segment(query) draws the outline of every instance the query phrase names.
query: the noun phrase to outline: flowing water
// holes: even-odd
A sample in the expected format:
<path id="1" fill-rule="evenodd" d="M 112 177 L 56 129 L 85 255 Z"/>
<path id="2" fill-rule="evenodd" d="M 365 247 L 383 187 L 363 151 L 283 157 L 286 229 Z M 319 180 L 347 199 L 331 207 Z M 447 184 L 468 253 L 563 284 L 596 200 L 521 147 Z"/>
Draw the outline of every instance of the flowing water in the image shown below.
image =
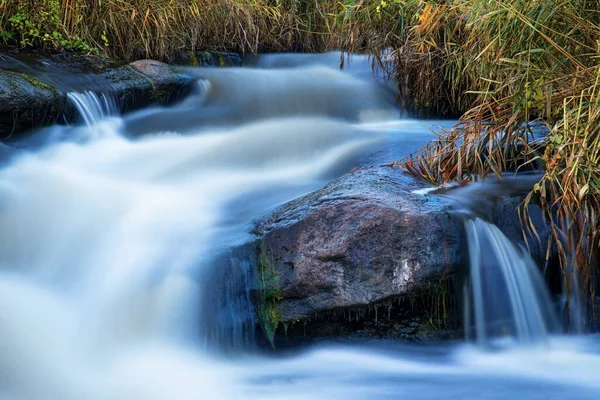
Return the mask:
<path id="1" fill-rule="evenodd" d="M 253 355 L 222 355 L 204 346 L 197 322 L 201 320 L 200 294 L 203 272 L 210 270 L 212 257 L 245 238 L 253 220 L 277 205 L 315 189 L 357 165 L 392 161 L 432 139 L 427 127 L 439 123 L 399 120 L 386 88 L 369 81 L 367 59 L 360 74 L 345 74 L 332 67 L 328 58 L 311 61 L 301 56 L 295 64 L 292 57 L 285 66 L 272 60 L 253 69 L 189 70 L 199 77 L 197 92 L 175 107 L 155 107 L 123 117 L 115 115 L 109 95 L 72 92 L 70 99 L 80 112 L 83 124 L 75 127 L 56 126 L 42 131 L 29 140 L 3 150 L 7 154 L 0 172 L 0 400 L 335 399 L 437 399 L 441 397 L 466 399 L 551 398 L 597 399 L 600 395 L 600 342 L 597 337 L 554 336 L 539 300 L 545 295 L 527 258 L 489 224 L 470 222 L 471 256 L 481 279 L 474 278 L 473 315 L 477 321 L 489 314 L 486 299 L 493 290 L 508 307 L 499 319 L 508 320 L 510 337 L 531 339 L 523 343 L 514 341 L 490 348 L 461 343 L 422 346 L 380 342 L 345 345 L 322 345 L 302 353 L 272 358 Z M 502 291 L 485 279 L 489 265 L 505 281 Z M 504 335 L 502 329 L 482 332 L 479 342 Z M 493 252 L 496 262 L 486 261 Z"/>
<path id="2" fill-rule="evenodd" d="M 476 217 L 465 222 L 470 258 L 470 278 L 467 282 L 465 299 L 466 331 L 481 347 L 489 344 L 499 337 L 509 337 L 521 342 L 538 343 L 545 341 L 550 334 L 560 332 L 551 298 L 537 267 L 527 252 L 513 244 L 497 227 Z"/>

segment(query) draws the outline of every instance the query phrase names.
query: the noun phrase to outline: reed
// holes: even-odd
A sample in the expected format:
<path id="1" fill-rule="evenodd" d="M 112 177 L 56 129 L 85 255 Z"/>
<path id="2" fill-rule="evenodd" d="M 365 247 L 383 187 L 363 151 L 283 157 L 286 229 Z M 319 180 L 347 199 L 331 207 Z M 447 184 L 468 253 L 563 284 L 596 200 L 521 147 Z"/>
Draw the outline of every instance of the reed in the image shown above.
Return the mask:
<path id="1" fill-rule="evenodd" d="M 334 8 L 340 4 L 313 0 L 61 0 L 0 0 L 0 39 L 7 45 L 39 48 L 52 50 L 73 49 L 88 51 L 96 50 L 115 58 L 128 61 L 141 58 L 151 58 L 168 61 L 180 52 L 209 49 L 214 50 L 246 52 L 285 51 L 317 51 L 341 46 L 335 33 Z"/>
<path id="2" fill-rule="evenodd" d="M 524 201 L 522 212 L 524 229 L 535 231 L 529 219 L 528 206 L 534 202 L 542 206 L 552 228 L 552 239 L 547 245 L 558 249 L 567 293 L 571 288 L 571 275 L 575 270 L 587 295 L 587 304 L 593 319 L 597 320 L 596 292 L 599 284 L 598 269 L 599 228 L 598 223 L 600 178 L 598 162 L 600 158 L 600 45 L 598 41 L 600 10 L 596 1 L 520 0 L 511 1 L 491 0 L 449 1 L 417 1 L 417 14 L 404 37 L 394 48 L 393 54 L 399 81 L 404 77 L 413 95 L 423 90 L 435 100 L 442 98 L 452 109 L 463 112 L 458 124 L 451 130 L 439 133 L 439 137 L 425 148 L 398 163 L 412 173 L 436 184 L 442 184 L 452 181 L 463 183 L 492 174 L 500 177 L 503 172 L 520 170 L 534 166 L 543 168 L 546 174 Z M 535 137 L 535 125 L 545 127 L 547 134 L 543 138 Z M 432 84 L 438 92 L 430 94 Z"/>

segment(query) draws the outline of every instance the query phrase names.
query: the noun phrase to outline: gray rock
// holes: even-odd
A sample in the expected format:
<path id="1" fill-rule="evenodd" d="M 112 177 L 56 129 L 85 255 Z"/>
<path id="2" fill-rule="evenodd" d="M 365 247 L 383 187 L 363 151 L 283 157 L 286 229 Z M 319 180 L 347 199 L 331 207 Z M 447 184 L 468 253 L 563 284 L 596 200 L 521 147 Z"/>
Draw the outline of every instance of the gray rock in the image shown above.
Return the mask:
<path id="1" fill-rule="evenodd" d="M 255 224 L 255 240 L 231 251 L 216 264 L 215 275 L 208 280 L 207 291 L 211 310 L 204 315 L 213 314 L 212 336 L 223 342 L 228 330 L 243 334 L 243 338 L 230 337 L 231 343 L 251 341 L 254 326 L 259 325 L 262 331 L 256 338 L 266 337 L 271 344 L 278 347 L 327 338 L 359 338 L 374 337 L 421 341 L 454 338 L 461 335 L 460 290 L 467 263 L 462 214 L 452 199 L 423 193 L 429 186 L 396 167 L 370 167 L 354 171 L 332 182 L 322 189 L 281 206 Z M 520 188 L 493 195 L 485 204 L 486 211 L 511 240 L 523 243 L 517 210 L 524 192 Z M 536 223 L 543 243 L 548 233 L 540 218 Z M 532 205 L 532 212 L 540 215 L 539 209 Z"/>
<path id="2" fill-rule="evenodd" d="M 67 92 L 76 89 L 72 87 L 73 81 L 77 83 L 77 90 L 101 91 L 115 96 L 122 112 L 127 112 L 155 104 L 168 104 L 182 97 L 191 91 L 196 78 L 165 64 L 151 60 L 141 60 L 125 66 L 111 66 L 103 69 L 94 57 L 87 65 L 79 55 L 74 62 L 52 58 L 45 64 L 39 60 L 40 65 L 50 65 L 44 68 L 40 67 L 18 70 L 0 70 L 0 140 L 6 140 L 32 129 L 55 123 L 73 122 L 76 116 L 74 108 L 67 100 Z M 69 75 L 85 77 L 64 82 L 60 79 L 61 71 Z"/>
<path id="3" fill-rule="evenodd" d="M 221 343 L 227 336 L 226 330 L 245 333 L 243 338 L 231 338 L 233 345 L 236 341 L 247 342 L 255 323 L 263 330 L 256 339 L 267 337 L 271 344 L 280 347 L 308 340 L 345 337 L 394 337 L 409 340 L 441 339 L 455 335 L 459 325 L 452 285 L 453 274 L 462 262 L 462 224 L 448 212 L 448 206 L 442 198 L 413 193 L 428 186 L 397 168 L 373 167 L 356 170 L 332 182 L 322 189 L 284 205 L 256 223 L 255 232 L 256 240 L 233 250 L 220 260 L 214 276 L 209 279 L 206 291 L 210 308 L 204 315 L 213 320 L 210 336 L 217 337 Z"/>
<path id="4" fill-rule="evenodd" d="M 32 129 L 56 122 L 61 116 L 66 104 L 66 97 L 53 88 L 25 74 L 9 71 L 0 70 L 0 140 L 5 140 L 22 131 Z"/>
<path id="5" fill-rule="evenodd" d="M 101 76 L 109 82 L 108 90 L 113 91 L 116 95 L 123 112 L 128 112 L 152 105 L 159 104 L 168 104 L 182 98 L 191 91 L 196 78 L 179 71 L 171 66 L 154 60 L 140 60 L 123 67 L 110 69 L 103 72 Z"/>
<path id="6" fill-rule="evenodd" d="M 284 322 L 309 318 L 316 313 L 341 308 L 364 306 L 392 297 L 420 290 L 427 287 L 433 282 L 453 273 L 460 260 L 460 225 L 447 211 L 447 205 L 435 197 L 413 193 L 426 186 L 399 169 L 383 167 L 356 170 L 314 193 L 285 205 L 257 225 L 256 234 L 260 237 L 263 255 L 277 272 L 281 300 L 278 305 Z"/>

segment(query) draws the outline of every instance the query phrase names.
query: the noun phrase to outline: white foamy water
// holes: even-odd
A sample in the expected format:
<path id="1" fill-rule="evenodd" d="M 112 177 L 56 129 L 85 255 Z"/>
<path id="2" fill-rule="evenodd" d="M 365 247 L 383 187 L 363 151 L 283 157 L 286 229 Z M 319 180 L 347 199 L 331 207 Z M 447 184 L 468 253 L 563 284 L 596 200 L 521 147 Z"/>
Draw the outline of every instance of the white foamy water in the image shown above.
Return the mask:
<path id="1" fill-rule="evenodd" d="M 82 92 L 72 92 L 68 93 L 68 99 L 77 109 L 80 117 L 86 125 L 90 126 L 95 124 L 102 119 L 111 116 L 118 114 L 118 106 L 114 97 L 109 94 L 103 93 L 97 94 L 91 91 L 86 91 Z"/>
<path id="2" fill-rule="evenodd" d="M 290 101 L 279 114 L 261 104 L 261 120 L 245 115 L 243 122 L 229 120 L 204 126 L 198 118 L 184 121 L 186 136 L 176 129 L 149 130 L 154 134 L 132 139 L 128 123 L 136 118 L 148 127 L 151 115 L 159 120 L 200 110 L 202 106 L 188 101 L 179 108 L 147 110 L 130 119 L 101 116 L 89 106 L 89 125 L 75 129 L 59 127 L 53 129 L 76 135 L 76 140 L 51 142 L 33 151 L 18 151 L 0 171 L 0 400 L 84 400 L 315 399 L 349 399 L 528 398 L 597 398 L 600 388 L 594 377 L 600 369 L 597 339 L 552 339 L 542 346 L 510 347 L 492 354 L 463 344 L 438 347 L 401 346 L 383 343 L 355 347 L 323 346 L 309 352 L 275 359 L 244 355 L 222 357 L 205 348 L 196 327 L 202 318 L 199 305 L 203 272 L 211 268 L 211 257 L 247 233 L 251 220 L 284 201 L 315 189 L 374 154 L 389 157 L 385 150 L 392 134 L 403 139 L 394 142 L 399 151 L 413 151 L 415 137 L 428 138 L 430 134 L 418 124 L 383 121 L 363 124 L 353 116 L 382 108 L 370 86 L 321 69 L 313 70 L 313 88 L 298 97 L 298 109 Z M 293 97 L 297 87 L 293 73 L 279 73 L 268 90 L 268 71 L 261 71 L 261 80 L 238 79 L 234 85 L 244 83 L 250 99 L 263 99 L 273 92 Z M 334 116 L 312 108 L 311 97 L 334 98 L 330 92 L 349 87 L 360 101 L 336 105 Z M 236 112 L 240 100 L 222 115 L 219 106 L 211 110 L 213 121 Z M 243 220 L 231 220 L 238 210 L 231 204 L 241 204 Z"/>

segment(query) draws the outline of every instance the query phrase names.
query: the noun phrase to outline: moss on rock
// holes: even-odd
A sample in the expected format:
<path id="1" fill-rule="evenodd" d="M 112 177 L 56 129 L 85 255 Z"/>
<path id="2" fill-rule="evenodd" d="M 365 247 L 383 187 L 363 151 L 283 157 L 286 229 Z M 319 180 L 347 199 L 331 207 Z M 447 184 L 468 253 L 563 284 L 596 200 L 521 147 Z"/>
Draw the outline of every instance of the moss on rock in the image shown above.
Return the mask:
<path id="1" fill-rule="evenodd" d="M 0 70 L 0 140 L 10 139 L 14 134 L 46 125 L 55 122 L 62 116 L 66 106 L 66 95 L 26 74 L 9 71 Z"/>
<path id="2" fill-rule="evenodd" d="M 263 242 L 259 244 L 258 257 L 258 268 L 260 283 L 259 289 L 255 296 L 256 308 L 261 327 L 265 335 L 272 347 L 275 347 L 275 337 L 278 329 L 284 322 L 282 313 L 279 308 L 279 303 L 283 297 L 281 291 L 279 284 L 279 278 L 267 252 Z"/>

